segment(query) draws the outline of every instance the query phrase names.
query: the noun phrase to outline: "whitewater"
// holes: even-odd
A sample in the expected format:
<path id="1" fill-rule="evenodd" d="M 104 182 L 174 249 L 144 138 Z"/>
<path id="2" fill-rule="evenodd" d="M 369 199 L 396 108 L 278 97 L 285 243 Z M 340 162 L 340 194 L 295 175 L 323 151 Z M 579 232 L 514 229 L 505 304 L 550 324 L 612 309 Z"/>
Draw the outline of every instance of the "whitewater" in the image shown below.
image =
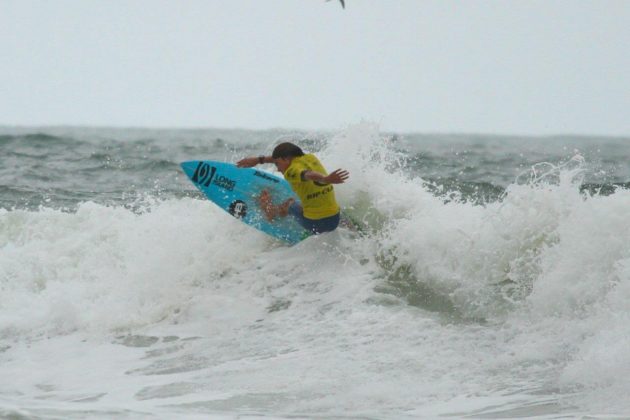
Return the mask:
<path id="1" fill-rule="evenodd" d="M 630 416 L 630 155 L 627 138 L 561 136 L 545 137 L 382 133 L 376 124 L 364 122 L 330 132 L 303 132 L 292 130 L 168 130 L 53 127 L 0 127 L 0 417 L 21 419 L 126 418 L 449 418 L 621 418 Z M 343 211 L 363 225 L 363 234 L 344 229 L 309 238 L 291 248 L 236 220 L 203 198 L 178 167 L 181 161 L 195 159 L 235 160 L 270 152 L 279 141 L 292 141 L 318 156 L 328 169 L 347 168 L 351 180 L 334 188 Z"/>

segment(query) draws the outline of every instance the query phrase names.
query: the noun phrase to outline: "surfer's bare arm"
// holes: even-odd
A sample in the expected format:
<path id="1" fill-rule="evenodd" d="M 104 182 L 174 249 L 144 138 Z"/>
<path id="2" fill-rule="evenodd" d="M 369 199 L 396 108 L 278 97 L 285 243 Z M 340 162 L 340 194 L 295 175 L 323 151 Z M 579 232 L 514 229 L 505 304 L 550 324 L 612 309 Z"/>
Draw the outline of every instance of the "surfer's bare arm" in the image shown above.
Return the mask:
<path id="1" fill-rule="evenodd" d="M 240 160 L 235 165 L 240 168 L 246 168 L 253 167 L 259 164 L 268 163 L 273 163 L 273 160 L 271 156 L 264 156 L 263 155 L 256 157 L 250 157 L 244 158 Z"/>
<path id="2" fill-rule="evenodd" d="M 321 183 L 332 184 L 340 184 L 345 182 L 349 177 L 349 172 L 342 169 L 338 169 L 326 176 L 320 173 L 313 171 L 305 171 L 302 175 L 303 179 L 308 180 L 316 181 Z"/>

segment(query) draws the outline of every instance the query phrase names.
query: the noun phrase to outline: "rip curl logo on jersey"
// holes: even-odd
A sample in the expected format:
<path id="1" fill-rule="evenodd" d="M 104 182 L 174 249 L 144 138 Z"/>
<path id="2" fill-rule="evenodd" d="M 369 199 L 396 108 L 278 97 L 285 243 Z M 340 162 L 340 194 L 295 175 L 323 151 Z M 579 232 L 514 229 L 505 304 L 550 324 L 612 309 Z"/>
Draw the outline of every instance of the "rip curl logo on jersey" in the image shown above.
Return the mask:
<path id="1" fill-rule="evenodd" d="M 229 213 L 233 216 L 237 218 L 241 219 L 245 217 L 247 213 L 247 207 L 246 203 L 241 200 L 236 200 L 230 204 L 229 209 Z"/>

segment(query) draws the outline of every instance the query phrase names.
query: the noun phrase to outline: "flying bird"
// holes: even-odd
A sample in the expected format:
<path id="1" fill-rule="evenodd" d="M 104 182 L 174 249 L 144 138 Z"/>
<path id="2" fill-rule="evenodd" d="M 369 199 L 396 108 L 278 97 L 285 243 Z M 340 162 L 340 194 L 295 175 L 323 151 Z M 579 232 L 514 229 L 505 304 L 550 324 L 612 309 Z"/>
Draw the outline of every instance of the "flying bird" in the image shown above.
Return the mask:
<path id="1" fill-rule="evenodd" d="M 342 6 L 342 8 L 346 9 L 345 8 L 345 2 L 344 0 L 340 0 L 340 2 Z M 327 0 L 325 1 L 329 1 L 331 0 Z"/>

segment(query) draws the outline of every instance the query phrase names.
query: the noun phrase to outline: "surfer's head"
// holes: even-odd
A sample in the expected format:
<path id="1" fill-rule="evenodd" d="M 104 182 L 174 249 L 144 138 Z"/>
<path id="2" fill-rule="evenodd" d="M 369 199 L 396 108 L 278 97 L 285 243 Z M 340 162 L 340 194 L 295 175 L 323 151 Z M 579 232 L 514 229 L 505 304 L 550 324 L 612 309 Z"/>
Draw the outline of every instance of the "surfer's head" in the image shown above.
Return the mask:
<path id="1" fill-rule="evenodd" d="M 301 148 L 294 144 L 289 142 L 285 142 L 280 144 L 275 147 L 272 153 L 272 159 L 287 158 L 291 158 L 305 155 Z"/>
<path id="2" fill-rule="evenodd" d="M 275 147 L 272 153 L 272 157 L 277 168 L 283 174 L 290 165 L 292 160 L 297 157 L 305 155 L 301 148 L 292 143 L 286 142 L 282 143 Z"/>

